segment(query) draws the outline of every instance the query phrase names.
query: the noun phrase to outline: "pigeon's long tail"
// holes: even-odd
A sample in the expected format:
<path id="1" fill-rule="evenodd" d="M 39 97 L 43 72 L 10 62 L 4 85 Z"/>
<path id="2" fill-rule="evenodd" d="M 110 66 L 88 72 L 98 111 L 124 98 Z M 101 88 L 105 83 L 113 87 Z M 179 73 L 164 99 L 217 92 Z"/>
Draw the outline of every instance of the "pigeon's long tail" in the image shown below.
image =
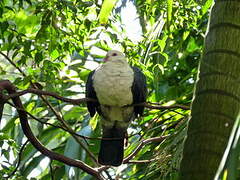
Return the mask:
<path id="1" fill-rule="evenodd" d="M 98 161 L 100 164 L 105 165 L 118 166 L 122 164 L 124 153 L 124 138 L 125 134 L 123 131 L 113 127 L 113 128 L 106 130 L 103 132 L 103 139 L 101 140 L 100 151 L 98 157 Z"/>

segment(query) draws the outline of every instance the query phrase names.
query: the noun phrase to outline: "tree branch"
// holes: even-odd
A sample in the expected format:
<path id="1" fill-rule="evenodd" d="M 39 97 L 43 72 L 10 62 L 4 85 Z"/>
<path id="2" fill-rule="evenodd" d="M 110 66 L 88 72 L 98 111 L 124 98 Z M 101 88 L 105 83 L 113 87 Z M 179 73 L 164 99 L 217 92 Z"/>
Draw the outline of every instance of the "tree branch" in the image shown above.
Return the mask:
<path id="1" fill-rule="evenodd" d="M 26 111 L 24 110 L 26 109 L 20 108 L 9 102 L 6 103 L 14 107 L 18 110 L 24 111 L 26 113 L 32 118 L 43 124 L 46 124 L 54 127 L 59 128 L 65 131 L 66 131 L 72 135 L 75 139 L 83 148 L 90 156 L 97 165 L 98 163 L 95 157 L 83 143 L 84 142 L 82 142 L 77 138 L 80 137 L 84 139 L 84 140 L 89 139 L 100 139 L 101 141 L 101 138 L 93 138 L 86 136 L 80 135 L 76 133 L 71 129 L 70 129 L 65 126 L 59 126 L 51 124 L 52 123 L 43 122 L 34 116 L 30 113 Z"/>
<path id="2" fill-rule="evenodd" d="M 74 131 L 71 128 L 64 120 L 51 104 L 52 103 L 48 102 L 44 96 L 40 94 L 40 97 L 43 101 L 50 109 L 56 117 L 68 131 L 69 132 L 71 133 L 73 137 L 81 146 L 89 155 L 90 157 L 96 165 L 98 164 L 97 160 L 93 154 L 89 151 L 81 141 L 79 141 L 78 137 L 74 135 Z M 13 61 L 5 54 L 1 52 L 0 53 L 0 54 L 6 58 L 8 62 L 12 65 L 25 77 L 27 77 L 27 76 Z M 35 90 L 38 90 L 38 88 L 35 84 L 30 81 L 31 85 L 31 86 L 35 88 Z M 16 94 L 16 91 L 15 92 Z"/>
<path id="3" fill-rule="evenodd" d="M 24 109 L 17 107 L 13 104 L 11 102 L 7 101 L 6 104 L 8 104 L 13 107 L 17 109 L 18 110 L 24 111 L 26 113 L 33 119 L 37 121 L 42 124 L 53 126 L 53 127 L 62 129 L 66 131 L 67 131 L 67 130 L 60 126 L 56 125 L 46 122 L 44 122 L 37 118 L 35 116 L 28 112 Z"/>
<path id="4" fill-rule="evenodd" d="M 42 145 L 36 138 L 32 132 L 29 126 L 27 119 L 27 115 L 43 123 L 32 115 L 24 110 L 23 106 L 19 97 L 23 95 L 28 93 L 32 93 L 36 94 L 40 96 L 44 95 L 53 97 L 59 100 L 70 103 L 76 105 L 87 102 L 92 101 L 96 101 L 96 100 L 88 98 L 77 99 L 73 99 L 67 98 L 60 96 L 55 93 L 40 90 L 32 88 L 25 90 L 17 92 L 15 88 L 11 83 L 11 82 L 7 80 L 2 80 L 4 81 L 0 81 L 0 96 L 2 107 L 7 100 L 12 99 L 19 114 L 20 120 L 24 133 L 37 150 L 38 150 L 42 153 L 52 159 L 60 161 L 68 165 L 78 167 L 90 174 L 99 179 L 104 179 L 100 173 L 105 170 L 111 166 L 102 166 L 98 168 L 93 168 L 81 161 L 75 160 L 49 150 Z M 123 163 L 144 163 L 151 162 L 154 160 L 142 160 L 140 161 L 132 160 L 141 149 L 143 146 L 152 142 L 160 142 L 164 140 L 167 136 L 163 136 L 161 137 L 156 137 L 144 140 L 142 140 L 135 150 L 123 160 Z M 134 104 L 129 106 L 144 106 L 151 109 L 166 109 L 179 108 L 187 110 L 189 107 L 181 105 L 163 106 L 156 103 L 151 103 L 143 102 L 145 103 Z M 68 126 L 62 118 L 57 114 L 55 114 L 57 118 L 61 120 L 63 127 L 57 126 L 66 131 L 67 131 L 76 137 L 76 136 L 84 138 L 95 139 L 103 139 L 101 138 L 91 138 L 83 136 L 76 134 L 73 130 L 68 128 Z M 9 95 L 5 95 L 1 94 L 1 90 L 5 90 L 4 89 L 8 91 Z M 48 123 L 44 123 L 48 125 L 53 125 Z M 0 114 L 1 116 L 1 111 Z"/>
<path id="5" fill-rule="evenodd" d="M 150 143 L 157 142 L 161 142 L 168 137 L 170 136 L 168 135 L 166 136 L 157 137 L 146 139 L 141 141 L 139 145 L 136 147 L 134 151 L 125 158 L 124 157 L 123 164 L 136 163 L 147 163 L 157 160 L 157 158 L 152 159 L 148 160 L 130 160 L 133 159 L 136 155 L 142 148 L 144 146 Z M 98 170 L 96 171 L 101 172 L 107 169 L 112 166 L 102 166 L 96 169 Z"/>
<path id="6" fill-rule="evenodd" d="M 76 136 L 77 136 L 84 139 L 84 140 L 88 139 L 93 140 L 107 140 L 120 139 L 118 138 L 109 138 L 95 137 L 91 137 L 78 134 L 74 132 L 72 133 L 73 132 L 69 132 L 68 129 L 65 128 L 61 126 L 56 125 L 46 122 L 41 121 L 41 120 L 25 110 L 25 109 L 20 108 L 11 103 L 12 102 L 7 101 L 6 104 L 8 104 L 13 107 L 17 109 L 18 110 L 24 111 L 28 115 L 33 119 L 37 121 L 42 124 L 48 125 L 53 127 L 62 129 L 62 130 L 66 131 L 72 135 L 73 134 Z M 140 133 L 137 133 L 133 134 L 127 137 L 129 138 L 136 135 L 137 134 L 138 134 Z"/>
<path id="7" fill-rule="evenodd" d="M 43 146 L 34 135 L 28 123 L 27 113 L 24 111 L 17 109 L 19 116 L 21 125 L 24 133 L 33 146 L 39 151 L 43 154 L 51 159 L 56 160 L 57 160 L 71 166 L 77 167 L 79 168 L 98 179 L 103 180 L 104 178 L 98 171 L 79 160 L 75 160 L 67 157 L 65 156 L 52 151 Z M 2 80 L 4 81 L 0 81 L 0 85 L 1 89 L 3 89 L 7 90 L 9 94 L 15 93 L 16 92 L 16 88 L 12 85 L 10 81 L 6 80 Z M 23 106 L 21 101 L 19 97 L 15 97 L 11 99 L 14 102 L 15 106 L 20 107 L 18 108 L 23 109 Z"/>
<path id="8" fill-rule="evenodd" d="M 91 98 L 87 98 L 73 99 L 63 97 L 58 95 L 58 94 L 51 92 L 41 90 L 37 89 L 29 88 L 29 89 L 17 92 L 18 93 L 14 93 L 5 97 L 7 100 L 12 98 L 24 95 L 28 93 L 32 93 L 38 95 L 44 95 L 53 97 L 64 102 L 66 102 L 72 104 L 77 105 L 88 102 L 96 102 L 96 100 Z M 126 105 L 129 106 L 143 106 L 150 109 L 157 109 L 161 110 L 168 109 L 178 108 L 186 110 L 187 110 L 191 109 L 187 106 L 181 105 L 176 104 L 176 105 L 167 106 L 163 106 L 157 103 L 147 102 L 142 102 L 144 103 L 140 103 L 131 105 Z M 152 105 L 153 104 L 155 105 Z"/>
<path id="9" fill-rule="evenodd" d="M 7 100 L 12 98 L 24 95 L 28 93 L 32 93 L 38 95 L 44 95 L 53 97 L 64 102 L 67 102 L 74 105 L 77 105 L 88 102 L 96 102 L 96 100 L 94 99 L 89 98 L 73 99 L 63 97 L 58 95 L 58 94 L 51 92 L 41 90 L 37 89 L 29 88 L 29 89 L 17 92 L 18 93 L 14 93 L 7 96 L 6 97 Z"/>

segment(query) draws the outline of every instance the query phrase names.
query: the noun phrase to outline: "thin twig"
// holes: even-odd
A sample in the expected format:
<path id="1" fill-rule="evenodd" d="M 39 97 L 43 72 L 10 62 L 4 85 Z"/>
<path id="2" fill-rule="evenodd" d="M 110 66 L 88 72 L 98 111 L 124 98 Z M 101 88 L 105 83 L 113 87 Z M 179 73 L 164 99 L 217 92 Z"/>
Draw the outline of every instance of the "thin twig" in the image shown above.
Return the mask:
<path id="1" fill-rule="evenodd" d="M 143 140 L 142 140 L 135 150 L 123 160 L 123 164 L 134 163 L 145 163 L 149 162 L 148 163 L 156 160 L 157 159 L 147 160 L 130 160 L 133 159 L 136 155 L 142 148 L 144 146 L 150 143 L 157 142 L 161 142 L 168 137 L 170 136 L 168 135 L 166 136 L 156 137 Z M 95 169 L 99 172 L 105 171 L 107 169 L 111 167 L 112 166 L 102 166 L 98 168 Z"/>
<path id="2" fill-rule="evenodd" d="M 150 163 L 158 160 L 157 157 L 156 159 L 144 160 L 130 160 L 129 159 L 128 164 L 137 164 Z"/>
<path id="3" fill-rule="evenodd" d="M 9 63 L 13 66 L 25 77 L 28 76 L 13 62 L 7 55 L 0 51 L 0 54 L 6 58 Z"/>
<path id="4" fill-rule="evenodd" d="M 128 163 L 129 161 L 130 160 L 134 158 L 134 155 L 135 157 L 137 153 L 141 150 L 144 145 L 154 142 L 161 142 L 168 137 L 170 136 L 168 135 L 166 136 L 156 137 L 143 140 L 142 140 L 135 150 L 129 155 L 125 158 L 124 157 L 123 163 Z"/>
<path id="5" fill-rule="evenodd" d="M 50 169 L 51 180 L 54 180 L 54 174 L 52 164 L 53 160 L 51 158 L 50 161 L 50 165 L 49 163 Z"/>
<path id="6" fill-rule="evenodd" d="M 39 95 L 44 95 L 53 97 L 64 102 L 66 102 L 76 105 L 78 105 L 82 103 L 91 102 L 96 102 L 96 100 L 94 99 L 89 98 L 73 99 L 63 97 L 58 95 L 58 94 L 51 92 L 41 90 L 37 89 L 29 88 L 29 89 L 21 91 L 18 92 L 10 95 L 6 96 L 6 99 L 10 99 L 16 97 L 24 95 L 28 93 L 31 93 Z"/>
<path id="7" fill-rule="evenodd" d="M 17 109 L 18 110 L 24 111 L 26 113 L 33 119 L 37 121 L 42 124 L 48 125 L 53 127 L 62 129 L 62 130 L 66 131 L 72 135 L 73 133 L 76 137 L 77 136 L 84 139 L 85 141 L 85 139 L 94 140 L 111 140 L 120 139 L 118 138 L 109 138 L 95 137 L 91 137 L 78 134 L 74 132 L 72 133 L 68 131 L 68 130 L 61 126 L 56 125 L 46 122 L 44 122 L 37 118 L 35 116 L 28 112 L 24 109 L 17 107 L 13 104 L 11 102 L 7 101 L 6 104 L 8 104 L 13 107 Z M 131 137 L 137 134 L 134 134 L 127 137 Z"/>
<path id="8" fill-rule="evenodd" d="M 97 166 L 98 164 L 96 157 L 93 154 L 93 153 L 89 151 L 87 147 L 85 147 L 84 143 L 80 141 L 79 141 L 78 137 L 74 135 L 74 131 L 71 128 L 64 120 L 51 104 L 51 103 L 47 101 L 45 97 L 42 95 L 40 95 L 40 96 L 43 101 L 50 109 L 54 114 L 56 117 L 68 131 L 68 132 L 72 133 L 73 138 L 77 141 L 84 150 L 88 153 L 90 157 Z M 0 54 L 6 58 L 9 62 L 11 64 L 25 77 L 27 77 L 27 76 L 13 61 L 5 54 L 1 52 L 0 53 Z M 35 84 L 30 81 L 31 86 L 35 88 L 36 91 L 38 88 Z"/>
<path id="9" fill-rule="evenodd" d="M 19 167 L 21 162 L 22 153 L 24 149 L 29 141 L 28 139 L 22 146 L 20 149 L 19 153 L 18 154 L 18 160 L 17 165 L 13 171 L 6 177 L 5 178 L 7 179 L 14 175 Z"/>
<path id="10" fill-rule="evenodd" d="M 149 163 L 161 160 L 161 158 L 152 158 L 154 159 L 144 160 L 129 160 L 129 162 L 127 163 L 136 164 Z M 164 158 L 168 158 L 172 156 L 171 155 L 168 155 Z"/>
<path id="11" fill-rule="evenodd" d="M 97 140 L 108 139 L 106 140 L 110 139 L 111 141 L 111 138 L 107 138 L 93 137 L 85 136 L 78 134 L 74 132 L 74 133 L 69 132 L 68 130 L 61 126 L 55 125 L 50 123 L 44 122 L 37 118 L 35 116 L 28 112 L 24 109 L 17 107 L 15 105 L 8 101 L 7 103 L 6 101 L 6 103 L 15 108 L 18 110 L 24 111 L 26 113 L 33 119 L 39 122 L 40 123 L 52 126 L 56 128 L 59 128 L 70 133 L 71 134 L 73 134 L 84 139 L 91 139 L 95 140 L 93 139 Z"/>
<path id="12" fill-rule="evenodd" d="M 100 180 L 104 180 L 105 178 L 95 169 L 83 162 L 84 161 L 76 160 L 72 159 L 48 149 L 44 146 L 41 143 L 34 135 L 32 131 L 28 122 L 28 117 L 26 112 L 25 111 L 17 110 L 22 128 L 24 133 L 33 146 L 39 151 L 43 154 L 51 159 L 60 161 L 68 165 L 81 168 L 81 169 L 89 174 Z M 2 80 L 4 81 L 0 81 L 0 88 L 5 89 L 7 90 L 9 94 L 15 93 L 16 92 L 16 88 L 15 87 L 11 82 L 7 80 Z M 22 103 L 19 97 L 15 97 L 17 98 L 12 98 L 13 103 L 22 110 L 24 108 Z"/>
<path id="13" fill-rule="evenodd" d="M 177 104 L 168 106 L 156 105 L 150 105 L 154 103 L 146 102 L 142 102 L 144 103 L 135 104 L 132 106 L 143 106 L 150 109 L 160 109 L 158 110 L 169 109 L 178 108 L 186 110 L 189 110 L 190 108 L 188 106 L 182 105 Z"/>
<path id="14" fill-rule="evenodd" d="M 13 107 L 17 109 L 18 110 L 24 111 L 25 112 L 33 119 L 37 121 L 42 124 L 53 126 L 53 127 L 62 129 L 63 130 L 68 131 L 66 129 L 61 126 L 56 125 L 46 122 L 44 122 L 37 118 L 35 116 L 28 112 L 24 109 L 17 107 L 12 103 L 8 101 L 5 103 L 8 104 Z"/>

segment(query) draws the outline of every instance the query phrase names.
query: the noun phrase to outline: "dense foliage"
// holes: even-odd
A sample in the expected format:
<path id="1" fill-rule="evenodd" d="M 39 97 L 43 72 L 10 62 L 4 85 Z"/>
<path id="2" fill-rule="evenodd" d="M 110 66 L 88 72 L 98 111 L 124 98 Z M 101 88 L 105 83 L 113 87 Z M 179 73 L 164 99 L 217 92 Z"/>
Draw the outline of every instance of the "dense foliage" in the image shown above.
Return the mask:
<path id="1" fill-rule="evenodd" d="M 148 101 L 166 105 L 179 104 L 189 106 L 192 98 L 198 63 L 201 55 L 204 37 L 206 31 L 208 16 L 208 10 L 212 1 L 199 4 L 193 1 L 145 1 L 141 0 L 120 2 L 105 0 L 102 5 L 101 1 L 80 1 L 50 0 L 46 1 L 14 0 L 5 0 L 0 2 L 0 46 L 1 50 L 0 63 L 0 80 L 9 79 L 21 90 L 37 85 L 41 89 L 59 94 L 64 97 L 75 98 L 84 97 L 87 74 L 98 65 L 100 60 L 109 49 L 119 49 L 125 53 L 130 63 L 141 68 L 147 78 L 149 95 Z M 144 146 L 134 159 L 137 161 L 112 169 L 108 169 L 108 174 L 119 179 L 153 179 L 157 177 L 172 179 L 177 177 L 182 150 L 183 140 L 186 134 L 186 123 L 190 111 L 179 108 L 161 110 L 151 109 L 146 109 L 144 117 L 134 121 L 129 129 L 128 145 L 125 151 L 125 155 L 130 154 L 137 146 L 140 140 L 153 137 L 168 136 L 162 143 L 151 143 Z M 81 139 L 81 146 L 68 132 L 57 127 L 62 125 L 50 107 L 54 108 L 70 128 L 79 134 L 90 137 L 101 137 L 100 125 L 97 117 L 91 119 L 84 104 L 77 106 L 67 104 L 50 97 L 46 98 L 47 104 L 39 97 L 35 95 L 26 95 L 22 97 L 26 111 L 38 118 L 29 117 L 32 129 L 37 137 L 47 147 L 74 159 L 79 159 L 96 168 L 96 165 L 89 154 L 97 155 L 99 147 L 99 139 Z M 37 179 L 48 179 L 52 176 L 56 179 L 91 179 L 91 176 L 79 169 L 70 167 L 55 161 L 50 161 L 38 152 L 29 142 L 21 153 L 21 160 L 17 171 L 11 177 L 12 179 L 33 177 Z M 0 164 L 0 178 L 5 177 L 13 172 L 18 163 L 20 149 L 26 140 L 23 134 L 15 108 L 5 104 L 3 117 L 0 129 L 0 151 L 1 155 Z M 133 3 L 139 16 L 133 17 L 138 19 L 140 30 L 134 31 L 137 40 L 130 36 L 121 12 Z M 87 151 L 83 150 L 82 145 L 87 146 Z M 140 160 L 150 160 L 142 164 Z"/>

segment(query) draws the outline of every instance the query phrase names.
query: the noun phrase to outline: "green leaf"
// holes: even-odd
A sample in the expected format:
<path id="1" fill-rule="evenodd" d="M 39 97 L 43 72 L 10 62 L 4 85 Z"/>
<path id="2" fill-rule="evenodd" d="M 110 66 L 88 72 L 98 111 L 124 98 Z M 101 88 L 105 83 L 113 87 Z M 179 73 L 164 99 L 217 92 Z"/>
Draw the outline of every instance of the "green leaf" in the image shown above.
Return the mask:
<path id="1" fill-rule="evenodd" d="M 14 37 L 14 33 L 10 33 L 8 37 L 8 43 L 12 43 L 11 42 Z"/>
<path id="2" fill-rule="evenodd" d="M 59 167 L 58 165 L 54 170 L 54 177 L 56 180 L 60 179 L 64 179 L 63 176 L 65 175 L 65 171 L 64 166 Z M 52 174 L 48 173 L 46 175 L 41 178 L 41 180 L 47 180 L 51 179 Z"/>
<path id="3" fill-rule="evenodd" d="M 65 155 L 74 159 L 80 159 L 84 161 L 86 159 L 86 155 L 85 151 L 81 148 L 80 144 L 77 142 L 76 141 L 73 137 L 69 137 L 64 151 L 64 155 Z M 90 136 L 92 132 L 92 131 L 90 126 L 86 126 L 79 131 L 76 133 L 85 136 Z M 68 174 L 71 167 L 67 165 L 65 165 L 65 170 Z"/>
<path id="4" fill-rule="evenodd" d="M 183 34 L 183 41 L 185 41 L 186 40 L 190 33 L 190 31 L 184 31 Z"/>
<path id="5" fill-rule="evenodd" d="M 160 47 L 162 52 L 163 52 L 166 45 L 166 41 L 168 37 L 169 36 L 165 36 L 160 40 L 158 40 L 158 44 Z"/>
<path id="6" fill-rule="evenodd" d="M 89 124 L 92 128 L 93 130 L 97 127 L 98 117 L 99 117 L 98 114 L 95 114 L 94 117 L 91 118 Z"/>
<path id="7" fill-rule="evenodd" d="M 51 58 L 53 59 L 57 59 L 55 58 L 59 57 L 59 53 L 56 49 L 51 52 Z"/>
<path id="8" fill-rule="evenodd" d="M 172 12 L 173 4 L 173 0 L 167 0 L 167 15 L 168 29 L 170 28 L 170 23 L 172 19 Z"/>
<path id="9" fill-rule="evenodd" d="M 34 170 L 45 157 L 45 155 L 42 155 L 42 154 L 38 156 L 33 158 L 23 171 L 21 171 L 22 175 L 24 175 L 26 177 Z"/>
<path id="10" fill-rule="evenodd" d="M 83 118 L 83 116 L 81 114 L 86 111 L 85 108 L 77 106 L 76 106 L 74 107 L 73 107 L 64 114 L 64 119 L 67 121 L 75 119 L 76 121 L 76 119 L 80 122 Z"/>
<path id="11" fill-rule="evenodd" d="M 104 1 L 101 8 L 99 15 L 99 23 L 103 25 L 106 24 L 107 24 L 108 20 L 109 17 L 115 4 L 116 4 L 117 0 L 104 0 Z"/>
<path id="12" fill-rule="evenodd" d="M 15 12 L 13 8 L 9 6 L 5 6 L 5 8 L 13 12 Z"/>
<path id="13" fill-rule="evenodd" d="M 9 138 L 10 137 L 6 134 L 2 133 L 0 133 L 0 141 L 8 140 Z"/>
<path id="14" fill-rule="evenodd" d="M 45 144 L 50 144 L 51 141 L 55 141 L 54 140 L 55 139 L 58 134 L 59 136 L 59 129 L 54 127 L 50 127 L 48 128 L 43 131 L 42 132 L 38 137 L 38 138 L 42 144 L 47 145 Z M 30 159 L 36 154 L 34 153 L 40 152 L 38 151 L 29 143 L 26 147 L 23 153 L 21 162 L 20 167 L 22 166 Z M 55 142 L 54 142 L 54 144 L 58 144 Z"/>
<path id="15" fill-rule="evenodd" d="M 201 7 L 202 13 L 203 15 L 208 11 L 212 4 L 213 0 L 207 0 L 203 6 L 202 5 L 202 9 Z"/>
<path id="16" fill-rule="evenodd" d="M 37 52 L 35 55 L 34 60 L 35 58 L 35 63 L 38 64 L 43 60 L 43 57 L 42 52 Z"/>
<path id="17" fill-rule="evenodd" d="M 5 75 L 6 73 L 7 72 L 3 69 L 4 68 L 0 66 L 0 75 Z"/>
<path id="18" fill-rule="evenodd" d="M 31 57 L 31 51 L 30 53 L 31 47 L 31 41 L 25 41 L 24 44 L 24 52 L 23 50 L 24 54 L 25 54 Z"/>
<path id="19" fill-rule="evenodd" d="M 160 70 L 161 74 L 164 74 L 164 68 L 161 64 L 157 64 L 153 67 L 153 71 L 157 71 Z M 159 70 L 156 69 L 157 67 L 158 69 Z"/>
<path id="20" fill-rule="evenodd" d="M 32 5 L 31 0 L 24 0 L 30 5 Z"/>
<path id="21" fill-rule="evenodd" d="M 193 52 L 198 49 L 199 49 L 199 47 L 196 42 L 194 38 L 192 37 L 191 37 L 188 43 L 187 47 L 187 51 L 189 52 Z"/>
<path id="22" fill-rule="evenodd" d="M 2 35 L 3 35 L 5 31 L 6 31 L 9 26 L 9 23 L 6 21 L 2 22 L 0 22 L 0 27 Z"/>
<path id="23" fill-rule="evenodd" d="M 3 12 L 3 7 L 0 6 L 0 18 L 2 18 Z"/>

